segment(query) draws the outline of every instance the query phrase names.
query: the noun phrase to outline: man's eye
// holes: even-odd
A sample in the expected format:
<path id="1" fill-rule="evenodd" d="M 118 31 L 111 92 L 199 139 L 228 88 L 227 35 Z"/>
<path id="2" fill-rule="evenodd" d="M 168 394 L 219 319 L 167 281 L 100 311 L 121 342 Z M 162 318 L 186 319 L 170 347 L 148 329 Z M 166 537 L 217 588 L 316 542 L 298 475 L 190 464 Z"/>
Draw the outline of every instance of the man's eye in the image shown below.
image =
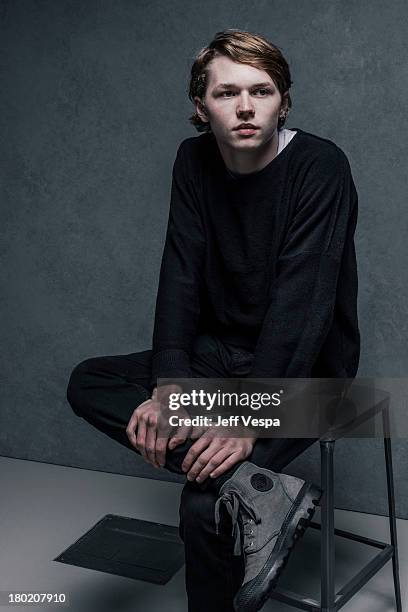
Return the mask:
<path id="1" fill-rule="evenodd" d="M 231 90 L 227 90 L 223 92 L 222 92 L 221 96 L 224 97 L 229 97 L 235 94 L 233 93 L 235 92 L 229 91 Z"/>
<path id="2" fill-rule="evenodd" d="M 262 97 L 270 93 L 271 93 L 271 91 L 265 88 L 256 89 L 254 93 L 259 93 L 261 96 Z"/>

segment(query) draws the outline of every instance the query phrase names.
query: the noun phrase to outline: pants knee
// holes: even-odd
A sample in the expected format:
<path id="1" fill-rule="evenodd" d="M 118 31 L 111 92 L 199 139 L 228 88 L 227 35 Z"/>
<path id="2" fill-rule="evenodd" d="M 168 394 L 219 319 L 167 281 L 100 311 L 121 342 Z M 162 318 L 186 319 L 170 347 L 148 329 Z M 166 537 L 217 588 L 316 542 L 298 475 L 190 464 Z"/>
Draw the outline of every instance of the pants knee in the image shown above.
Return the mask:
<path id="1" fill-rule="evenodd" d="M 66 393 L 67 399 L 74 413 L 78 416 L 83 416 L 85 406 L 84 395 L 84 391 L 86 383 L 86 378 L 93 369 L 94 358 L 90 358 L 79 363 L 73 370 L 70 376 Z"/>

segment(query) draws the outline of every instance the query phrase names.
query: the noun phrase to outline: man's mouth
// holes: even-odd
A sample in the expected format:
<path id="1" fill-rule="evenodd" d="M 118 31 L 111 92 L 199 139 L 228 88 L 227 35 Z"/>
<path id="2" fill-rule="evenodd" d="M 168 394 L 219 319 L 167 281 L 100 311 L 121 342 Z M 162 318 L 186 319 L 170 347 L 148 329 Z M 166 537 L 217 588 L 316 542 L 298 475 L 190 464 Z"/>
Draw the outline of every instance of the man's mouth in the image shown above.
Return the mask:
<path id="1" fill-rule="evenodd" d="M 240 130 L 255 130 L 259 129 L 258 127 L 253 124 L 249 123 L 243 123 L 234 128 L 234 130 L 242 131 Z"/>
<path id="2" fill-rule="evenodd" d="M 259 129 L 258 127 L 253 124 L 249 123 L 243 123 L 234 128 L 234 130 L 242 137 L 249 137 L 254 136 Z"/>

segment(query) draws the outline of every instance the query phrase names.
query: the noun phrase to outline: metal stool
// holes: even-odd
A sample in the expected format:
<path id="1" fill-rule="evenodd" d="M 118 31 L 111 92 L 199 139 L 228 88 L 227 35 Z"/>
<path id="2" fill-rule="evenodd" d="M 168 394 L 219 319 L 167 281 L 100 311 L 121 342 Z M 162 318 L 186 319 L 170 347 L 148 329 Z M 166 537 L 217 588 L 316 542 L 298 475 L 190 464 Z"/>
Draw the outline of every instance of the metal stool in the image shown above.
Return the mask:
<path id="1" fill-rule="evenodd" d="M 340 433 L 320 440 L 321 472 L 321 487 L 324 492 L 320 501 L 321 513 L 321 525 L 311 521 L 310 527 L 321 530 L 321 603 L 310 598 L 306 598 L 287 590 L 277 589 L 272 592 L 270 597 L 302 610 L 313 611 L 320 610 L 326 612 L 335 612 L 341 608 L 392 558 L 393 578 L 397 612 L 402 612 L 399 572 L 393 474 L 391 445 L 389 421 L 389 395 L 385 394 L 383 399 L 354 421 L 354 426 L 359 424 L 381 412 L 384 438 L 384 445 L 388 498 L 390 533 L 391 544 L 386 543 L 334 528 L 334 452 L 336 439 L 343 437 Z M 367 564 L 344 586 L 336 594 L 335 589 L 335 536 L 356 541 L 382 550 Z M 346 424 L 342 432 L 348 428 Z"/>

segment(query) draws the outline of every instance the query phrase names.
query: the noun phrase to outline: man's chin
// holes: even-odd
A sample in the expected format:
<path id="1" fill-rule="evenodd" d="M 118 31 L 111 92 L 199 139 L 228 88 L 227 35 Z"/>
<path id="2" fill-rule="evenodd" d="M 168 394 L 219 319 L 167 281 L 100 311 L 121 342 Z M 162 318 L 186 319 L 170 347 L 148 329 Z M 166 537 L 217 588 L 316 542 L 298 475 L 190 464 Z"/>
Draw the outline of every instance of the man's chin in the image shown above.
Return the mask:
<path id="1" fill-rule="evenodd" d="M 237 151 L 250 150 L 256 150 L 262 148 L 263 142 L 258 139 L 253 138 L 249 139 L 239 139 L 238 141 L 234 141 L 231 145 L 231 148 Z"/>

